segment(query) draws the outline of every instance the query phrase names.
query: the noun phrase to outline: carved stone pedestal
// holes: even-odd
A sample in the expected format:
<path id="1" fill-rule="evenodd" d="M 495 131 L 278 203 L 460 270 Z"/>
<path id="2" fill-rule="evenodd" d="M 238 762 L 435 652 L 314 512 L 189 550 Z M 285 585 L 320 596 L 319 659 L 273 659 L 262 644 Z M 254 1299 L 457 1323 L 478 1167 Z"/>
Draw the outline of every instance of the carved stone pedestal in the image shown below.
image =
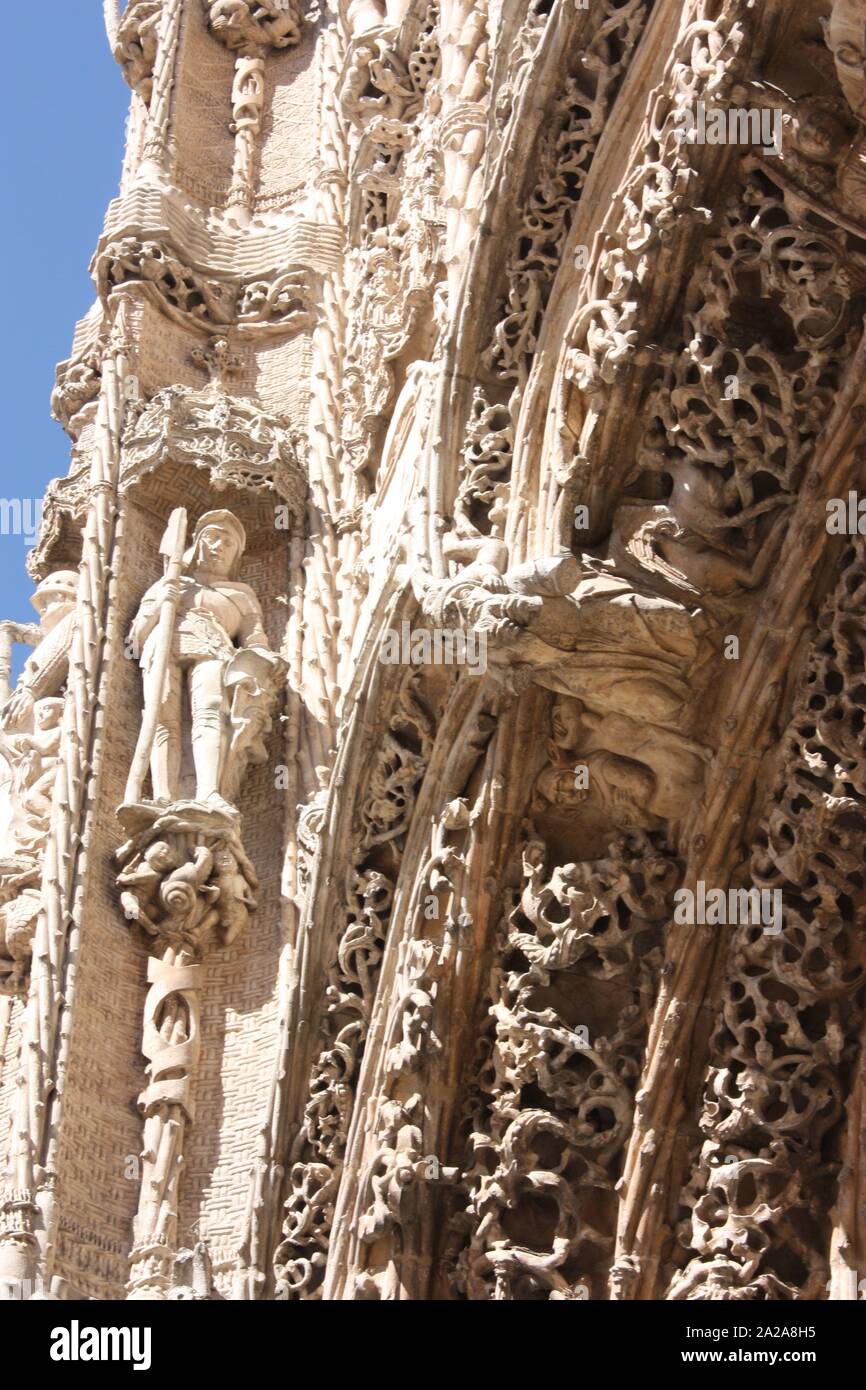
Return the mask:
<path id="1" fill-rule="evenodd" d="M 195 1119 L 194 1089 L 200 1052 L 200 994 L 204 980 L 203 958 L 209 943 L 229 944 L 245 926 L 255 905 L 256 875 L 240 841 L 239 816 L 189 801 L 163 805 L 144 802 L 124 805 L 118 815 L 131 837 L 118 851 L 120 901 L 127 920 L 137 922 L 149 938 L 154 953 L 148 963 L 148 992 L 145 1000 L 142 1047 L 147 1063 L 148 1083 L 138 1100 L 144 1121 L 140 1194 L 131 1255 L 128 1297 L 135 1300 L 168 1298 L 176 1254 L 178 1202 L 185 1130 Z"/>

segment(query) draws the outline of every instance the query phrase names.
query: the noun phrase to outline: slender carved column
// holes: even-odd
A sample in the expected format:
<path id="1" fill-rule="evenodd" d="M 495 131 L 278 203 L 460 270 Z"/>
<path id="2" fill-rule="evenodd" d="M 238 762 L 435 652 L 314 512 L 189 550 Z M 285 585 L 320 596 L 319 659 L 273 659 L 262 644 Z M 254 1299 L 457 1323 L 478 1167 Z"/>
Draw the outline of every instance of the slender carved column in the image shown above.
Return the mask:
<path id="1" fill-rule="evenodd" d="M 297 0 L 261 0 L 253 6 L 242 0 L 204 0 L 209 27 L 215 38 L 237 54 L 232 89 L 232 117 L 231 130 L 235 137 L 234 159 L 228 206 L 234 210 L 234 220 L 243 226 L 248 220 L 254 205 L 258 179 L 258 160 L 265 95 L 265 56 L 270 51 L 285 49 L 300 43 L 302 18 Z"/>
<path id="2" fill-rule="evenodd" d="M 165 168 L 169 145 L 171 102 L 183 0 L 165 0 L 153 73 L 151 94 L 149 104 L 147 133 L 143 151 L 143 166 L 150 164 L 160 169 Z"/>
<path id="3" fill-rule="evenodd" d="M 55 1153 L 63 1103 L 69 1036 L 68 1022 L 74 994 L 76 950 L 83 874 L 86 866 L 86 791 L 93 762 L 98 692 L 105 641 L 105 618 L 115 527 L 115 504 L 123 407 L 123 389 L 129 352 L 126 297 L 114 300 L 112 332 L 102 366 L 101 387 L 90 466 L 90 501 L 84 533 L 62 734 L 42 883 L 42 904 L 34 938 L 32 979 L 23 1029 L 22 1056 L 27 1059 L 21 1073 L 0 1228 L 0 1273 L 34 1281 L 41 1260 L 43 1279 L 50 1276 L 55 1215 L 53 1189 Z"/>
<path id="4" fill-rule="evenodd" d="M 476 225 L 480 204 L 480 168 L 485 142 L 486 110 L 484 98 L 486 92 L 488 68 L 487 0 L 443 0 L 441 25 L 443 37 L 442 62 L 443 112 L 441 134 L 444 153 L 445 174 L 444 187 L 447 216 L 446 256 L 452 300 L 462 271 L 465 249 Z"/>
<path id="5" fill-rule="evenodd" d="M 240 206 L 250 212 L 255 196 L 257 173 L 256 167 L 265 91 L 265 63 L 261 53 L 238 56 L 236 62 L 232 93 L 232 131 L 235 136 L 234 164 L 228 202 L 229 206 Z"/>
<path id="6" fill-rule="evenodd" d="M 128 1295 L 130 1299 L 164 1298 L 168 1289 L 176 1242 L 179 1182 L 183 1161 L 183 1141 L 186 1122 L 194 1119 L 193 1091 L 200 1050 L 199 1023 L 202 967 L 191 952 L 171 946 L 148 962 L 149 989 L 144 1008 L 143 1050 L 148 1062 L 149 1083 L 141 1098 L 144 1127 L 140 1200 L 135 1222 Z"/>

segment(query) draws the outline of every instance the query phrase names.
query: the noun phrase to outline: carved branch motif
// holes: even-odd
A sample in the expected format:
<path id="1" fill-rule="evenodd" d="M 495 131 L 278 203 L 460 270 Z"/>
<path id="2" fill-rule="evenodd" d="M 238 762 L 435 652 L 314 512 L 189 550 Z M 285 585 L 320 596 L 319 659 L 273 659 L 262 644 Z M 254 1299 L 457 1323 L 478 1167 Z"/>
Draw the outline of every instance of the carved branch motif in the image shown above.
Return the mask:
<path id="1" fill-rule="evenodd" d="M 137 283 L 183 322 L 214 329 L 231 325 L 244 335 L 266 332 L 293 333 L 310 327 L 314 321 L 311 275 L 300 268 L 245 282 L 235 279 L 216 279 L 193 270 L 158 242 L 126 237 L 107 246 L 99 259 L 97 275 L 100 294 L 106 297 L 115 286 Z"/>
<path id="2" fill-rule="evenodd" d="M 507 266 L 508 291 L 484 361 L 500 380 L 514 380 L 523 385 L 537 342 L 537 336 L 552 281 L 560 262 L 563 245 L 591 165 L 601 132 L 644 26 L 648 7 L 645 0 L 633 0 L 625 6 L 608 2 L 597 12 L 597 22 L 588 44 L 582 45 L 573 75 L 569 74 L 551 119 L 546 121 L 538 157 L 539 174 L 522 211 L 520 226 Z"/>
<path id="3" fill-rule="evenodd" d="M 274 1256 L 278 1298 L 303 1299 L 320 1297 L 329 1236 L 357 1082 L 373 1003 L 403 842 L 432 745 L 433 728 L 430 716 L 410 679 L 401 692 L 398 711 L 371 772 L 369 793 L 361 809 L 361 837 L 346 879 L 345 922 L 328 975 L 323 1043 L 312 1070 L 302 1126 L 292 1149 L 288 1171 L 290 1190 L 284 1209 L 283 1238 Z"/>
<path id="4" fill-rule="evenodd" d="M 572 221 L 579 210 L 583 188 L 593 162 L 596 146 L 646 23 L 648 8 L 645 0 L 630 0 L 629 4 L 592 7 L 585 18 L 591 29 L 582 31 L 555 102 L 547 113 L 531 161 L 537 174 L 523 200 L 504 268 L 505 290 L 493 316 L 493 329 L 483 349 L 483 383 L 477 383 L 463 448 L 463 462 L 455 507 L 455 529 L 450 543 L 483 545 L 487 536 L 501 541 L 511 478 L 511 448 L 501 449 L 502 433 L 513 436 L 546 309 Z M 518 121 L 512 105 L 524 86 L 531 90 L 533 78 L 526 70 L 532 65 L 542 28 L 531 7 L 515 41 L 513 65 L 496 101 L 496 116 L 500 126 L 509 118 Z M 484 424 L 493 420 L 498 428 L 485 438 Z M 485 462 L 489 458 L 496 486 L 492 490 Z"/>
<path id="5" fill-rule="evenodd" d="M 633 779 L 641 764 L 612 753 L 589 774 L 589 792 L 576 791 L 573 761 L 593 759 L 574 721 L 573 702 L 565 701 L 553 718 L 552 762 L 537 778 L 534 820 L 525 825 L 522 843 L 522 884 L 498 933 L 487 1001 L 489 1024 L 484 1031 L 464 1127 L 470 1138 L 462 1187 L 465 1205 L 455 1219 L 450 1266 L 454 1292 L 474 1300 L 573 1299 L 602 1296 L 614 1243 L 613 1197 L 633 1116 L 647 1024 L 647 1009 L 657 986 L 663 929 L 681 870 L 657 830 L 646 831 L 654 819 Z M 565 863 L 546 846 L 567 807 L 578 861 Z M 604 737 L 615 748 L 620 730 L 614 726 Z"/>
<path id="6" fill-rule="evenodd" d="M 371 487 L 370 470 L 395 398 L 392 364 L 405 349 L 419 323 L 430 313 L 435 288 L 443 269 L 445 217 L 441 189 L 443 172 L 434 141 L 417 142 L 418 123 L 439 62 L 437 4 L 426 7 L 418 35 L 407 54 L 393 47 L 394 34 L 366 36 L 350 49 L 341 96 L 344 113 L 361 131 L 353 157 L 354 180 L 359 193 L 351 219 L 362 240 L 351 260 L 350 275 L 353 286 L 349 307 L 350 330 L 343 376 L 343 444 L 364 496 Z"/>
<path id="7" fill-rule="evenodd" d="M 685 473 L 704 513 L 692 521 L 723 555 L 727 550 L 732 575 L 738 562 L 749 561 L 766 537 L 766 516 L 796 492 L 822 423 L 826 418 L 852 344 L 850 300 L 853 289 L 866 290 L 866 258 L 848 245 L 841 229 L 806 227 L 791 217 L 786 198 L 762 167 L 755 167 L 742 195 L 726 210 L 723 236 L 708 241 L 689 296 L 694 306 L 683 323 L 682 346 L 672 351 L 649 404 L 652 423 L 634 471 Z M 802 368 L 792 375 L 787 366 L 792 350 L 803 354 Z M 677 532 L 668 525 L 665 532 L 676 544 Z M 664 515 L 657 506 L 645 513 Z M 734 380 L 736 395 L 726 388 Z"/>

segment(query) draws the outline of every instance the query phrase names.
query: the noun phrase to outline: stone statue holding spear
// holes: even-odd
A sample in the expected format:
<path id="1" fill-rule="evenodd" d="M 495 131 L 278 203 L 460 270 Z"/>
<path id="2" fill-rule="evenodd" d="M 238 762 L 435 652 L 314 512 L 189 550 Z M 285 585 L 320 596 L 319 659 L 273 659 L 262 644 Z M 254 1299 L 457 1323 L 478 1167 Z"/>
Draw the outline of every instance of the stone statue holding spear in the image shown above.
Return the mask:
<path id="1" fill-rule="evenodd" d="M 190 547 L 186 550 L 186 512 L 180 507 L 173 512 L 161 546 L 166 563 L 165 573 L 144 595 L 130 632 L 134 651 L 140 655 L 144 685 L 144 708 L 141 730 L 126 789 L 125 805 L 139 804 L 148 767 L 152 786 L 152 802 L 166 804 L 187 798 L 199 806 L 231 814 L 243 764 L 264 758 L 261 736 L 269 724 L 268 710 L 284 667 L 267 642 L 260 605 L 253 589 L 235 577 L 246 543 L 244 527 L 229 510 L 205 512 L 196 525 Z M 188 693 L 189 739 L 184 736 L 184 684 Z"/>

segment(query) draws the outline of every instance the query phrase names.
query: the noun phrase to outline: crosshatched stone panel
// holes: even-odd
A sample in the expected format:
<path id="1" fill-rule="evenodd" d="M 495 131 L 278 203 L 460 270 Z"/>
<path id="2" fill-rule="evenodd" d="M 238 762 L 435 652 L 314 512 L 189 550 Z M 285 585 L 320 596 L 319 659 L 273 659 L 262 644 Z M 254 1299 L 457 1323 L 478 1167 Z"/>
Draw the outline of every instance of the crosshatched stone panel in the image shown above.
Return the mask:
<path id="1" fill-rule="evenodd" d="M 317 104 L 317 59 L 315 26 L 309 24 L 304 30 L 301 45 L 268 55 L 265 69 L 266 91 L 260 162 L 260 187 L 256 205 L 263 210 L 286 208 L 297 200 L 305 185 L 315 153 L 315 143 L 310 139 L 311 123 Z"/>
<path id="2" fill-rule="evenodd" d="M 228 192 L 233 158 L 233 139 L 229 128 L 232 119 L 231 94 L 234 56 L 208 32 L 202 3 L 184 5 L 180 47 L 179 72 L 175 90 L 176 182 L 194 201 L 206 207 L 222 205 Z"/>

